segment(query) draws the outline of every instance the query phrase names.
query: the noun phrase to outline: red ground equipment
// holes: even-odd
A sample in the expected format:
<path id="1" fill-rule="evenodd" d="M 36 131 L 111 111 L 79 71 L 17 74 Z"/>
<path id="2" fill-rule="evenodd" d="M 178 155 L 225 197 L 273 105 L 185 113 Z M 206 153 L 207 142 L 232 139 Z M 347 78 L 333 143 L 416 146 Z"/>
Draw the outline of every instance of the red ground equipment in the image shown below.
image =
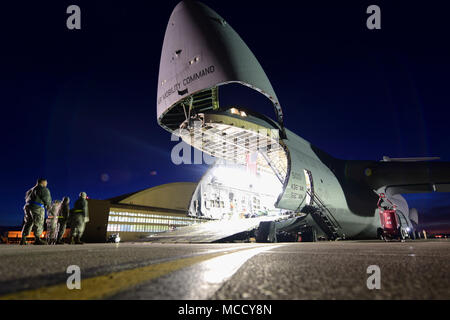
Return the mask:
<path id="1" fill-rule="evenodd" d="M 377 205 L 379 210 L 380 217 L 382 229 L 381 231 L 381 235 L 385 240 L 390 239 L 401 239 L 400 224 L 396 212 L 396 206 L 390 201 L 386 197 L 385 193 L 380 193 L 379 198 Z M 379 203 L 383 201 L 384 203 L 388 202 L 389 203 L 388 207 L 384 207 Z"/>

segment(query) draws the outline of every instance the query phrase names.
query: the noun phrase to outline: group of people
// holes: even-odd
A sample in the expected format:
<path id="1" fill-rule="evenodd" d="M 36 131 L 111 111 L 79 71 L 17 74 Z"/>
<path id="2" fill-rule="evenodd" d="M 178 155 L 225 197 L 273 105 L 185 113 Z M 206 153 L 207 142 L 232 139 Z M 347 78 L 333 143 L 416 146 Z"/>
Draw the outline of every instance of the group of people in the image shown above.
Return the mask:
<path id="1" fill-rule="evenodd" d="M 86 192 L 81 192 L 72 209 L 70 209 L 70 201 L 69 197 L 64 197 L 62 201 L 56 200 L 52 202 L 50 192 L 47 186 L 47 180 L 42 178 L 37 180 L 36 185 L 27 191 L 25 196 L 24 217 L 22 232 L 22 237 L 20 245 L 27 245 L 26 239 L 32 230 L 35 238 L 34 244 L 39 245 L 43 245 L 48 243 L 57 244 L 64 244 L 63 236 L 67 227 L 70 228 L 69 244 L 84 244 L 81 240 L 86 224 L 89 220 L 87 196 Z M 43 232 L 45 220 L 45 209 L 48 213 L 47 226 L 47 241 L 42 240 L 41 236 Z"/>

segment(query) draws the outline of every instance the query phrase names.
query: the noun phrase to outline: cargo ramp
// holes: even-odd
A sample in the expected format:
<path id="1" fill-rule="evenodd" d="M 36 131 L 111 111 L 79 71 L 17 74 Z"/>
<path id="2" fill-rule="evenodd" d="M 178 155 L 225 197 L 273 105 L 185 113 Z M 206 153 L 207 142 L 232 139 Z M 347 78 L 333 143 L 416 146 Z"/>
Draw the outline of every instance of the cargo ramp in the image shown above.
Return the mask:
<path id="1" fill-rule="evenodd" d="M 260 222 L 267 221 L 274 221 L 288 218 L 287 214 L 286 216 L 267 216 L 244 219 L 224 220 L 209 221 L 179 228 L 154 235 L 142 239 L 142 241 L 152 242 L 183 243 L 206 243 L 219 242 L 238 234 L 258 228 Z"/>

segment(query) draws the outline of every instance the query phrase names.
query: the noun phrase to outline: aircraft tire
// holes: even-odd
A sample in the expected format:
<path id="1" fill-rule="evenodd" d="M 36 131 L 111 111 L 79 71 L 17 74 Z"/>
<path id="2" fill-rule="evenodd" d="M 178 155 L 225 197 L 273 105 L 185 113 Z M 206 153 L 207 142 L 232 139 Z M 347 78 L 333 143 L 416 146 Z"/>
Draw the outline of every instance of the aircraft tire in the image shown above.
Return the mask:
<path id="1" fill-rule="evenodd" d="M 377 231 L 377 239 L 381 240 L 385 240 L 385 237 L 383 235 L 383 230 L 382 228 L 378 228 Z"/>
<path id="2" fill-rule="evenodd" d="M 261 243 L 272 243 L 277 242 L 276 237 L 275 227 L 275 223 L 272 221 L 261 221 L 258 228 L 256 231 L 256 236 L 255 238 L 256 242 Z"/>

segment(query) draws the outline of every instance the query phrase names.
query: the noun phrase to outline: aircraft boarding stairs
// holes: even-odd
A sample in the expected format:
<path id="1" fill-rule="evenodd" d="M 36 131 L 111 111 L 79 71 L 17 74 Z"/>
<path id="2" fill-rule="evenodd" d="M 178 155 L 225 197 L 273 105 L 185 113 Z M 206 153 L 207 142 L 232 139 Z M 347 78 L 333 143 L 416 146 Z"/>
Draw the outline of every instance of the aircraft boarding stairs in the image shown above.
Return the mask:
<path id="1" fill-rule="evenodd" d="M 342 228 L 338 222 L 334 217 L 329 209 L 325 205 L 318 195 L 314 194 L 307 190 L 307 194 L 308 193 L 312 200 L 312 204 L 306 205 L 302 208 L 301 212 L 306 214 L 310 214 L 313 219 L 317 224 L 323 231 L 327 236 L 329 240 L 336 240 L 340 238 L 343 238 L 343 234 L 341 232 Z"/>

